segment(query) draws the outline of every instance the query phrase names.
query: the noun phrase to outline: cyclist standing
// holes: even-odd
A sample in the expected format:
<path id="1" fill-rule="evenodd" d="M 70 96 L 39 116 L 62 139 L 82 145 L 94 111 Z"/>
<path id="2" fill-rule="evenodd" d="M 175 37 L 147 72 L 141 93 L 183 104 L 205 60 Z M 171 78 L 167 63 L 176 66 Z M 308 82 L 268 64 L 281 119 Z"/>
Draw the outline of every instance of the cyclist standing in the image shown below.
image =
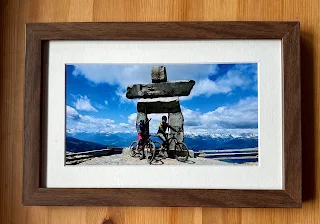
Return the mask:
<path id="1" fill-rule="evenodd" d="M 169 128 L 176 132 L 178 131 L 175 129 L 167 123 L 167 118 L 166 116 L 162 116 L 162 121 L 159 123 L 158 128 L 157 136 L 163 141 L 162 148 L 163 149 L 169 148 L 168 147 L 168 138 L 166 132 L 167 128 Z M 162 152 L 162 153 L 164 157 L 168 157 L 168 155 L 166 151 Z"/>
<path id="2" fill-rule="evenodd" d="M 142 117 L 137 125 L 138 139 L 138 150 L 141 150 L 141 154 L 140 159 L 141 160 L 145 157 L 142 147 L 143 149 L 143 145 L 146 139 L 148 139 L 148 132 L 149 134 L 148 128 L 148 124 L 150 120 L 147 118 L 146 122 Z"/>

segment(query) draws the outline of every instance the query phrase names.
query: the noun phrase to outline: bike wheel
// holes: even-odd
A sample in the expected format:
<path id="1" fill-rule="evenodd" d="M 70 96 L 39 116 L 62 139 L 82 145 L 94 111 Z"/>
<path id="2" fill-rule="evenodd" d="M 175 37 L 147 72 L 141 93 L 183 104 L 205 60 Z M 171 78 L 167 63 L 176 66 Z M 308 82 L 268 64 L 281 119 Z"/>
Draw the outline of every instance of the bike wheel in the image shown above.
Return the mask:
<path id="1" fill-rule="evenodd" d="M 146 146 L 145 148 L 146 150 L 146 158 L 149 164 L 151 164 L 155 156 L 155 150 L 156 152 L 155 144 L 153 142 L 149 142 Z"/>
<path id="2" fill-rule="evenodd" d="M 182 142 L 177 142 L 175 146 L 175 156 L 178 161 L 183 162 L 187 161 L 189 156 L 189 152 L 188 148 L 186 144 Z"/>
<path id="3" fill-rule="evenodd" d="M 138 141 L 133 141 L 135 142 L 132 142 L 129 148 L 130 155 L 131 157 L 135 157 L 136 153 L 137 155 Z"/>

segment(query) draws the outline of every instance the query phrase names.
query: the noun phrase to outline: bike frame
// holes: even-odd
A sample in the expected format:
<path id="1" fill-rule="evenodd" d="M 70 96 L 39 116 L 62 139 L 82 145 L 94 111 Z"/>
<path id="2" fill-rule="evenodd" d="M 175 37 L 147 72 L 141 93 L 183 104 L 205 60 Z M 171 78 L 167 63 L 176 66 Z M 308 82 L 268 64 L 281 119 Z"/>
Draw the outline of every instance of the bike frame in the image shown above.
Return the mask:
<path id="1" fill-rule="evenodd" d="M 165 148 L 165 150 L 169 150 L 169 146 L 171 145 L 172 141 L 176 142 L 174 143 L 177 144 L 178 140 L 174 134 L 172 137 L 166 139 L 168 139 L 167 143 L 168 141 L 168 147 Z M 155 136 L 157 137 L 163 141 L 159 136 Z"/>

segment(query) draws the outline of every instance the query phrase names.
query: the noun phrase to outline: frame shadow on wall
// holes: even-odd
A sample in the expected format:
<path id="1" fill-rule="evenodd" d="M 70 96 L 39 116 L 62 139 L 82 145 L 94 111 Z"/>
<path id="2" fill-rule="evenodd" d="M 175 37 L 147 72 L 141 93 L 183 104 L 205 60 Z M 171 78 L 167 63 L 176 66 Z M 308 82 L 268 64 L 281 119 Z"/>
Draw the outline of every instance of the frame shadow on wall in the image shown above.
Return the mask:
<path id="1" fill-rule="evenodd" d="M 301 53 L 300 51 L 301 59 L 301 98 L 302 140 L 302 197 L 303 201 L 311 200 L 315 198 L 316 191 L 315 182 L 315 159 L 316 161 L 315 154 L 315 114 L 314 110 L 315 102 L 314 103 L 315 98 L 314 93 L 315 93 L 314 84 L 315 79 L 314 68 L 314 48 L 313 50 L 314 42 L 314 35 L 311 33 L 303 32 L 302 30 L 300 39 Z"/>

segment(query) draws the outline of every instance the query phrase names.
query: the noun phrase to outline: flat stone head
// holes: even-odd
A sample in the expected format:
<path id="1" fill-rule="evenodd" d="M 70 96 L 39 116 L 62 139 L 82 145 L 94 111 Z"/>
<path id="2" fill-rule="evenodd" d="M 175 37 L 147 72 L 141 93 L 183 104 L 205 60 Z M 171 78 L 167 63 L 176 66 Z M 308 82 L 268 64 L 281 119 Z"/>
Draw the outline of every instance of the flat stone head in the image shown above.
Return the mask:
<path id="1" fill-rule="evenodd" d="M 154 83 L 167 82 L 167 78 L 166 69 L 164 66 L 159 66 L 161 67 L 152 67 L 151 77 L 152 79 L 152 83 Z"/>

